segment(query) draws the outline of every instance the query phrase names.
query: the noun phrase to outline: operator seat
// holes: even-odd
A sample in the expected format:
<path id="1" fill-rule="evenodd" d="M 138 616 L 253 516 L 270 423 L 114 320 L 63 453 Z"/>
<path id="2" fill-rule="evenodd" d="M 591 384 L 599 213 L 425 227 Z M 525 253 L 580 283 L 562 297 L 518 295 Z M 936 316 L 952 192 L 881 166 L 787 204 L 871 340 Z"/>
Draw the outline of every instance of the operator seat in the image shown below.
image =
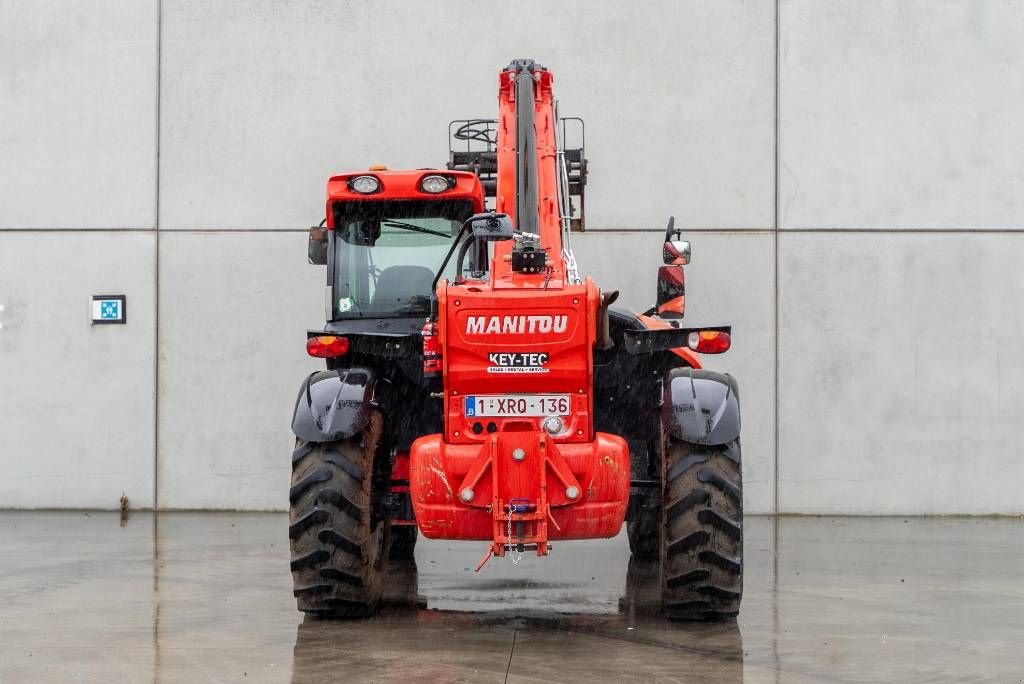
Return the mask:
<path id="1" fill-rule="evenodd" d="M 388 267 L 381 271 L 377 279 L 371 303 L 371 309 L 377 311 L 386 311 L 399 309 L 410 306 L 414 297 L 429 297 L 431 293 L 431 287 L 435 273 L 428 268 L 416 265 L 400 265 Z"/>

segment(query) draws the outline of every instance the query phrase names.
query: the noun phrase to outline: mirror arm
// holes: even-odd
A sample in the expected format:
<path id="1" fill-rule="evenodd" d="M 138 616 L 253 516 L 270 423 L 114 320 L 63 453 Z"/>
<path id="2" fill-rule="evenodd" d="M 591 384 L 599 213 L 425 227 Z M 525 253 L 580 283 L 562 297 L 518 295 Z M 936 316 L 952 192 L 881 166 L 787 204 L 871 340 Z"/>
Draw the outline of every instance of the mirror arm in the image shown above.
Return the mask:
<path id="1" fill-rule="evenodd" d="M 674 233 L 677 237 L 681 237 L 681 231 L 675 229 L 675 220 L 674 216 L 670 216 L 666 230 L 665 237 L 665 242 L 670 242 L 672 238 L 671 237 Z"/>

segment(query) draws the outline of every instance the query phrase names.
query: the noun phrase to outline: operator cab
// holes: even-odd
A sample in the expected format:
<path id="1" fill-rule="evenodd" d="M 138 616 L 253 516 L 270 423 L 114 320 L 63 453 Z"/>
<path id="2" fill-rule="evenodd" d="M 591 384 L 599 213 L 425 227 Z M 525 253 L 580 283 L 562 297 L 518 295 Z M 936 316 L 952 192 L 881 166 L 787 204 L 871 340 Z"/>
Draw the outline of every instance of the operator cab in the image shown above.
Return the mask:
<path id="1" fill-rule="evenodd" d="M 338 202 L 334 204 L 334 286 L 333 311 L 335 319 L 394 317 L 414 315 L 425 316 L 430 312 L 431 285 L 435 274 L 466 218 L 471 215 L 473 207 L 469 200 L 402 200 L 371 202 Z"/>
<path id="2" fill-rule="evenodd" d="M 328 265 L 328 321 L 347 321 L 363 319 L 414 318 L 421 322 L 429 314 L 433 280 L 466 220 L 483 209 L 483 190 L 477 176 L 466 172 L 429 170 L 393 171 L 373 166 L 370 172 L 348 174 L 332 177 L 328 183 L 326 224 L 310 230 L 310 262 Z"/>

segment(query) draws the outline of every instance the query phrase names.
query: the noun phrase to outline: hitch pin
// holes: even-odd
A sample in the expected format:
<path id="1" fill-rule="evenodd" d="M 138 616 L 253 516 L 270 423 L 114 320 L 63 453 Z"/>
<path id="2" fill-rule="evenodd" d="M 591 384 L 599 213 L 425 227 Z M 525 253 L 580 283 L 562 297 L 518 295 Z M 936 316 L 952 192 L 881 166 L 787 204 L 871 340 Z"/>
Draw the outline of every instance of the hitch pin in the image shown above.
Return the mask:
<path id="1" fill-rule="evenodd" d="M 474 572 L 479 572 L 488 561 L 489 561 L 493 554 L 493 549 L 489 547 L 485 554 L 480 561 L 476 567 Z"/>

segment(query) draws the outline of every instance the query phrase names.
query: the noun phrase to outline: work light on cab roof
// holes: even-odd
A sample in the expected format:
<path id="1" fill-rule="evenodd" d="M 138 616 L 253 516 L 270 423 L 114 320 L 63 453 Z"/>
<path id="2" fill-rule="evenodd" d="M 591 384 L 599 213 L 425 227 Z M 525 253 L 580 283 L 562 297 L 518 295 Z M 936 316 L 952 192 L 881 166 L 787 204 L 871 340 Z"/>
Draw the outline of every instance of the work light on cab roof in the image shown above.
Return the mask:
<path id="1" fill-rule="evenodd" d="M 377 177 L 370 175 L 362 175 L 352 178 L 349 182 L 349 187 L 354 191 L 361 194 L 373 194 L 379 192 L 381 188 L 381 183 Z"/>

